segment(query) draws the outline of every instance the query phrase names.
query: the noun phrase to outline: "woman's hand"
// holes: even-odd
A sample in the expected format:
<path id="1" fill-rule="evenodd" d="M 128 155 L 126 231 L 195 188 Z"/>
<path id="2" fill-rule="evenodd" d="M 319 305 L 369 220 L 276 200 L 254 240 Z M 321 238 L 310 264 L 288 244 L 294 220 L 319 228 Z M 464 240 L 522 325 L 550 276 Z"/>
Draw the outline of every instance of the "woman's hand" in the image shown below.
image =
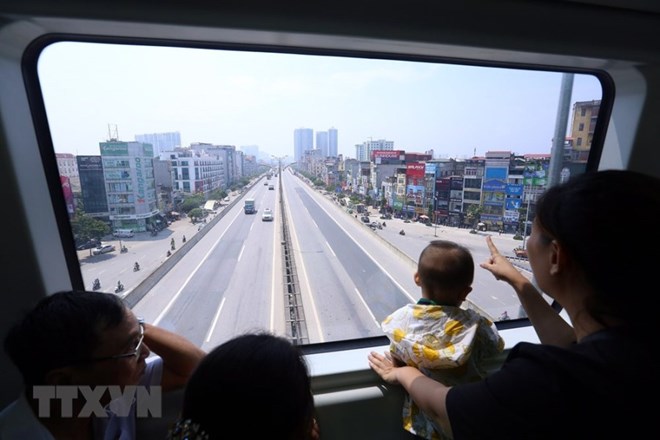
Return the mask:
<path id="1" fill-rule="evenodd" d="M 376 352 L 371 352 L 368 356 L 369 366 L 386 382 L 392 384 L 397 384 L 399 383 L 396 376 L 396 371 L 397 367 L 390 353 L 387 352 L 383 355 Z"/>
<path id="2" fill-rule="evenodd" d="M 489 250 L 491 255 L 486 262 L 480 264 L 480 266 L 493 274 L 497 280 L 503 280 L 512 285 L 515 280 L 523 275 L 516 269 L 506 257 L 502 255 L 492 241 L 491 236 L 487 236 L 486 239 Z"/>

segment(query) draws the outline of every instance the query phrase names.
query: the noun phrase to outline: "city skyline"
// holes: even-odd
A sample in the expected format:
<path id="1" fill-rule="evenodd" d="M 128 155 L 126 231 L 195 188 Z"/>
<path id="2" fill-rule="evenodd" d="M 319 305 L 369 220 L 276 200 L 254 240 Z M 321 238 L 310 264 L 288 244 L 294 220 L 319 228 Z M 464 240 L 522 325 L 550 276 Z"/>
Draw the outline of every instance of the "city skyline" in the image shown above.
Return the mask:
<path id="1" fill-rule="evenodd" d="M 198 49 L 128 46 L 66 42 L 47 47 L 39 60 L 38 69 L 55 151 L 80 155 L 99 155 L 99 143 L 108 140 L 111 126 L 116 126 L 119 141 L 134 141 L 137 134 L 179 132 L 183 147 L 198 142 L 226 145 L 258 147 L 259 151 L 278 157 L 294 157 L 294 130 L 303 127 L 318 132 L 334 127 L 338 130 L 338 154 L 355 158 L 355 146 L 376 138 L 394 141 L 394 149 L 415 152 L 433 150 L 436 158 L 465 158 L 491 151 L 508 150 L 518 154 L 551 152 L 562 73 L 446 65 L 433 63 Z M 570 103 L 602 99 L 602 90 L 597 78 L 576 73 Z"/>

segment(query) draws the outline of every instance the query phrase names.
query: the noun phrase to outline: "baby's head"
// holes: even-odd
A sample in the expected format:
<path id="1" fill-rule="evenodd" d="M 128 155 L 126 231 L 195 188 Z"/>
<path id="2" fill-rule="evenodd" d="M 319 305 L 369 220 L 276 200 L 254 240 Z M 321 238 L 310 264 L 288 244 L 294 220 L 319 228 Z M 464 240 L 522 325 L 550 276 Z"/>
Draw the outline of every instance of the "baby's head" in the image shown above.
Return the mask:
<path id="1" fill-rule="evenodd" d="M 422 288 L 422 296 L 433 301 L 439 305 L 446 305 L 459 306 L 465 299 L 471 290 L 474 277 L 474 261 L 470 251 L 465 247 L 454 242 L 445 240 L 432 240 L 420 254 L 417 271 L 415 275 L 415 283 Z"/>

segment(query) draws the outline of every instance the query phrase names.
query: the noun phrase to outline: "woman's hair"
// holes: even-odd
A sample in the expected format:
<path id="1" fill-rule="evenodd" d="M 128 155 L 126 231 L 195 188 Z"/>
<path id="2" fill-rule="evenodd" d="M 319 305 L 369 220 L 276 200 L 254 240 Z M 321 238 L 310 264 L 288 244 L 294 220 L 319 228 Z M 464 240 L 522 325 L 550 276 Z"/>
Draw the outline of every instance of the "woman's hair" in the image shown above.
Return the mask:
<path id="1" fill-rule="evenodd" d="M 100 335 L 103 330 L 117 326 L 125 319 L 126 308 L 121 299 L 113 294 L 89 291 L 66 291 L 52 294 L 44 298 L 21 320 L 11 328 L 4 342 L 5 351 L 21 373 L 27 386 L 44 384 L 46 373 L 54 369 L 78 363 L 90 359 L 93 351 L 98 345 Z"/>
<path id="2" fill-rule="evenodd" d="M 231 438 L 252 438 L 301 440 L 308 438 L 314 419 L 314 403 L 307 366 L 298 348 L 287 339 L 265 332 L 259 332 L 238 336 L 219 346 L 206 355 L 189 380 L 184 393 L 181 420 L 196 425 L 212 439 L 227 438 L 231 434 L 242 430 L 243 434 Z"/>
<path id="3" fill-rule="evenodd" d="M 636 311 L 631 313 L 630 308 L 634 301 L 645 298 L 654 290 L 651 276 L 657 269 L 658 258 L 652 257 L 653 252 L 660 251 L 660 235 L 654 218 L 660 207 L 660 179 L 631 171 L 617 170 L 608 170 L 581 174 L 562 184 L 549 188 L 537 201 L 536 220 L 546 238 L 557 240 L 568 252 L 582 271 L 587 282 L 593 287 L 594 293 L 586 304 L 587 310 L 604 326 L 610 317 L 631 324 L 649 324 L 649 316 L 643 317 Z"/>
<path id="4" fill-rule="evenodd" d="M 433 240 L 422 251 L 419 258 L 417 272 L 421 283 L 435 302 L 450 299 L 443 296 L 462 293 L 464 289 L 472 285 L 474 277 L 474 260 L 469 250 L 455 242 L 446 240 Z"/>

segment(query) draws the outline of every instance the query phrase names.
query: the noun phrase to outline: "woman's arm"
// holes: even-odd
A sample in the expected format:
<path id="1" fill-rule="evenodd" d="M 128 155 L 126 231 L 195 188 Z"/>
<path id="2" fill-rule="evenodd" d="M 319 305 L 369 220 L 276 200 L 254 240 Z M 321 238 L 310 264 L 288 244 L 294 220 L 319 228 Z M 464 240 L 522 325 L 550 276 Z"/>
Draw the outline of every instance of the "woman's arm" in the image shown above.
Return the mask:
<path id="1" fill-rule="evenodd" d="M 547 344 L 565 347 L 576 341 L 576 336 L 574 330 L 551 306 L 542 296 L 538 289 L 517 269 L 511 263 L 508 259 L 499 253 L 490 236 L 486 236 L 486 239 L 491 255 L 487 262 L 479 264 L 481 267 L 491 272 L 497 280 L 503 280 L 513 287 L 541 342 Z"/>

